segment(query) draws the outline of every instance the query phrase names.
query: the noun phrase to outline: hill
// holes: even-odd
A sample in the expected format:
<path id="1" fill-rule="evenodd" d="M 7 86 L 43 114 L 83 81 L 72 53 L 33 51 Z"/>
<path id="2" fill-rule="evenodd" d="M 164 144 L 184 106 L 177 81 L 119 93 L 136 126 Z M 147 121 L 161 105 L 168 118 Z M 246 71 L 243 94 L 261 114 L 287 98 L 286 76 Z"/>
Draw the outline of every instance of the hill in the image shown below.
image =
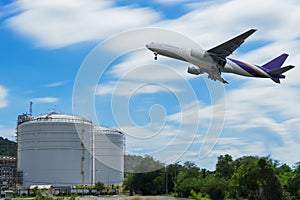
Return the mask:
<path id="1" fill-rule="evenodd" d="M 17 146 L 16 143 L 7 139 L 5 139 L 2 137 L 0 137 L 0 155 L 5 156 L 11 156 L 16 157 L 16 150 Z"/>

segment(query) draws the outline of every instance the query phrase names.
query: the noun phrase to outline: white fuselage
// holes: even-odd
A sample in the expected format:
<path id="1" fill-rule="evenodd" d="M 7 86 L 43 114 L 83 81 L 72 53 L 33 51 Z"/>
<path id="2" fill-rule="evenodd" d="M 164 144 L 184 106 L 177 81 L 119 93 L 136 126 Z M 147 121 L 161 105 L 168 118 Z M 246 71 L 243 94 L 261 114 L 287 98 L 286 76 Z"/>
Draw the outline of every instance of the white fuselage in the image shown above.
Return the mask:
<path id="1" fill-rule="evenodd" d="M 198 74 L 206 73 L 211 74 L 214 69 L 213 67 L 217 65 L 213 59 L 208 52 L 200 48 L 195 49 L 191 48 L 182 48 L 167 44 L 161 43 L 152 42 L 152 43 L 146 45 L 147 48 L 154 52 L 155 55 L 161 55 L 188 62 L 196 66 L 197 66 Z M 244 68 L 230 60 L 226 58 L 226 63 L 223 67 L 218 69 L 220 72 L 237 74 L 239 75 L 252 77 L 254 75 L 246 71 L 245 67 L 247 67 L 251 70 L 253 70 L 260 75 L 256 77 L 269 77 L 269 74 L 264 71 L 257 66 L 256 66 L 240 61 L 244 66 Z"/>

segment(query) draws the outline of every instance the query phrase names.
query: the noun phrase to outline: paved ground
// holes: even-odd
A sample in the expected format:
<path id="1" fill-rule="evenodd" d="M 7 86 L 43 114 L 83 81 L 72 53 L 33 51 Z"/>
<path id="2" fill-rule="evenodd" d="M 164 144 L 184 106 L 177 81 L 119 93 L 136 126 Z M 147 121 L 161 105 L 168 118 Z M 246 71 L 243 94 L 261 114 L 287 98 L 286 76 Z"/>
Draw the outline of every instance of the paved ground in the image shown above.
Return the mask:
<path id="1" fill-rule="evenodd" d="M 89 196 L 77 197 L 76 200 L 190 200 L 186 198 L 164 197 L 166 196 L 130 196 L 132 197 L 126 196 L 117 195 L 115 196 L 106 196 L 108 197 L 100 196 L 101 197 L 95 196 Z M 12 200 L 32 200 L 35 198 L 14 198 Z M 4 200 L 4 198 L 0 198 L 0 200 Z M 67 200 L 70 198 L 64 198 Z"/>
<path id="2" fill-rule="evenodd" d="M 185 198 L 182 198 L 168 197 L 162 196 L 134 196 L 130 197 L 126 196 L 118 196 L 100 197 L 90 196 L 87 196 L 83 197 L 79 197 L 80 200 L 189 200 Z"/>

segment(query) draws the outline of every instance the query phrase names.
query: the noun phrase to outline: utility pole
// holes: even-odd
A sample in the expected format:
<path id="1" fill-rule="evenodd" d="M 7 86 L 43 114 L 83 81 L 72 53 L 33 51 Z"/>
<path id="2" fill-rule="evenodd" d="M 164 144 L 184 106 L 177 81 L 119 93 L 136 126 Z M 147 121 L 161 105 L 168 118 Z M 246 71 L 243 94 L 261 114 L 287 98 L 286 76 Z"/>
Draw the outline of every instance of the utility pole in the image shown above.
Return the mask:
<path id="1" fill-rule="evenodd" d="M 84 126 L 84 120 L 82 120 L 82 124 L 81 137 L 81 147 L 82 151 L 81 164 L 81 171 L 82 185 L 86 184 L 85 183 L 85 179 L 84 168 L 85 152 L 84 139 L 84 131 L 85 133 Z"/>
<path id="2" fill-rule="evenodd" d="M 168 179 L 167 166 L 165 166 L 165 172 L 166 176 L 165 174 L 166 178 L 165 176 L 166 181 L 165 184 L 166 190 L 166 194 L 168 194 Z"/>

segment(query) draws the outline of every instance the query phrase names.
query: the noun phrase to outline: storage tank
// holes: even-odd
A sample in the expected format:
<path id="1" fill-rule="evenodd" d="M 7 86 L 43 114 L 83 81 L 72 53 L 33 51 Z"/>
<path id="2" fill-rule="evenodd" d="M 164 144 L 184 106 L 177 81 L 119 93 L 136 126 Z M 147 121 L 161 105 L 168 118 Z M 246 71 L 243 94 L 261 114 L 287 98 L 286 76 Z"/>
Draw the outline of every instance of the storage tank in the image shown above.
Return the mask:
<path id="1" fill-rule="evenodd" d="M 95 156 L 95 181 L 98 182 L 98 181 L 102 182 L 106 185 L 122 185 L 124 177 L 124 152 L 125 138 L 124 134 L 120 131 L 98 126 L 94 126 L 95 140 L 94 152 Z"/>
<path id="2" fill-rule="evenodd" d="M 27 187 L 31 185 L 48 184 L 56 186 L 87 185 L 94 184 L 94 168 L 93 147 L 94 143 L 93 138 L 93 126 L 92 122 L 80 117 L 52 112 L 48 114 L 35 117 L 29 117 L 25 115 L 18 117 L 17 135 L 18 149 L 18 158 L 17 162 L 19 170 L 23 171 L 23 186 Z"/>

